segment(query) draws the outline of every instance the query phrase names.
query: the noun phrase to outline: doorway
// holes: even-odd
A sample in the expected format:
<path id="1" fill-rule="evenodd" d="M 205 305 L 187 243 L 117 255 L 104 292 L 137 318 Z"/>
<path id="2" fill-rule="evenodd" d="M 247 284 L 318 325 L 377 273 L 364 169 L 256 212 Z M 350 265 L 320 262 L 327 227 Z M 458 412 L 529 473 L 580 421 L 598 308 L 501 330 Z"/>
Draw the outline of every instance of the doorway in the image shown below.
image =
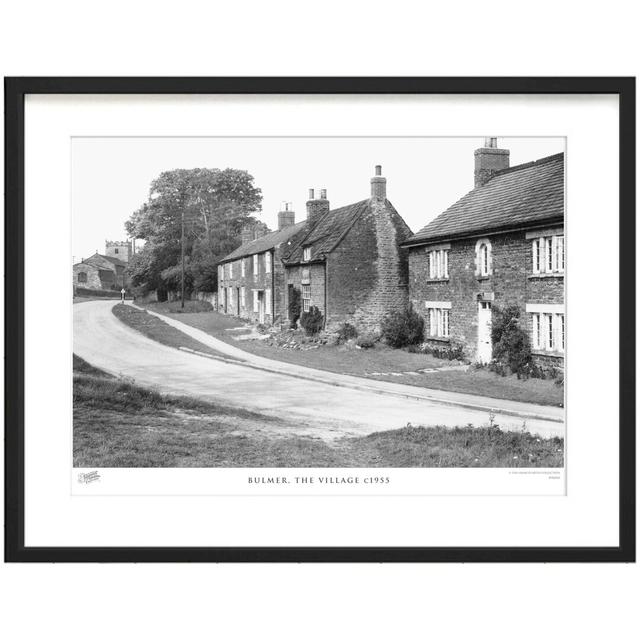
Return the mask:
<path id="1" fill-rule="evenodd" d="M 478 303 L 478 338 L 477 361 L 484 364 L 490 362 L 492 358 L 492 341 L 491 337 L 492 327 L 492 317 L 491 302 L 482 301 Z"/>
<path id="2" fill-rule="evenodd" d="M 236 287 L 236 314 L 239 318 L 240 314 L 240 301 L 241 303 L 240 296 L 240 287 Z"/>
<path id="3" fill-rule="evenodd" d="M 258 299 L 259 321 L 260 324 L 264 324 L 265 318 L 265 293 L 263 289 L 258 292 Z"/>

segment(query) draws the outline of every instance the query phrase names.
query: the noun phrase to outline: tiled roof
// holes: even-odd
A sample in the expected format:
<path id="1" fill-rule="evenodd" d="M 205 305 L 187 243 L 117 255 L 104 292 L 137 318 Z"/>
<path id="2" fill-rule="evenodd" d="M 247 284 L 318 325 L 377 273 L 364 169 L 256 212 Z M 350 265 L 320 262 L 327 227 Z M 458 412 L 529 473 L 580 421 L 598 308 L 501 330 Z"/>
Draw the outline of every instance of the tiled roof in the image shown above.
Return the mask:
<path id="1" fill-rule="evenodd" d="M 561 153 L 503 170 L 495 174 L 486 184 L 471 191 L 410 238 L 405 244 L 419 244 L 425 241 L 470 235 L 503 228 L 524 226 L 540 222 L 564 219 L 564 154 Z"/>
<path id="2" fill-rule="evenodd" d="M 306 220 L 302 222 L 292 225 L 286 227 L 281 230 L 269 233 L 242 245 L 219 261 L 219 264 L 266 251 L 274 248 L 282 243 L 287 241 L 297 233 L 305 228 Z"/>
<path id="3" fill-rule="evenodd" d="M 119 259 L 118 258 L 106 256 L 98 253 L 97 253 L 77 264 L 90 264 L 99 267 L 104 267 L 112 271 L 114 266 L 120 266 L 124 268 L 128 265 Z"/>
<path id="4" fill-rule="evenodd" d="M 367 199 L 356 203 L 332 210 L 323 215 L 320 219 L 311 229 L 309 233 L 296 238 L 297 242 L 288 255 L 285 251 L 284 260 L 292 265 L 303 260 L 303 248 L 311 246 L 312 260 L 321 259 L 323 255 L 331 252 L 354 222 L 359 217 L 369 209 L 371 201 Z"/>

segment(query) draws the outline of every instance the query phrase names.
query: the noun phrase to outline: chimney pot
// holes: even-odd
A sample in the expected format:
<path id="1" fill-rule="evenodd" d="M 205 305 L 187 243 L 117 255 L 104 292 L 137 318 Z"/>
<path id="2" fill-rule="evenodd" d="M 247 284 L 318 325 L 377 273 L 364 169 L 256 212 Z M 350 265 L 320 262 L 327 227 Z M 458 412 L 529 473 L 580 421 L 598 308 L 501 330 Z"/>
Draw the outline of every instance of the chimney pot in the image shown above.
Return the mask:
<path id="1" fill-rule="evenodd" d="M 295 212 L 289 208 L 290 203 L 285 201 L 284 207 L 278 214 L 278 230 L 282 230 L 284 228 L 295 224 Z"/>
<path id="2" fill-rule="evenodd" d="M 381 165 L 375 165 L 375 175 L 371 179 L 371 199 L 386 200 L 386 178 L 381 176 Z"/>
<path id="3" fill-rule="evenodd" d="M 309 193 L 310 198 L 307 204 L 307 222 L 314 225 L 318 220 L 330 210 L 330 206 L 329 202 L 326 198 L 326 189 L 320 190 L 320 199 L 314 199 L 314 190 L 310 188 Z"/>
<path id="4" fill-rule="evenodd" d="M 320 199 L 326 199 L 327 197 L 327 190 L 325 189 L 321 189 L 320 194 Z"/>

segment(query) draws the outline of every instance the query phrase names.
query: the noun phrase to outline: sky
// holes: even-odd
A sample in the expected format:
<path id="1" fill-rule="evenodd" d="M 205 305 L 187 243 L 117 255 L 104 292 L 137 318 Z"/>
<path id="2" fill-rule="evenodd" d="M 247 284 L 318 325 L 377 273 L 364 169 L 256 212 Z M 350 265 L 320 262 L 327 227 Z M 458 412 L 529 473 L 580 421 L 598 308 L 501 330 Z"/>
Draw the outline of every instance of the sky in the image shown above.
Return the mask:
<path id="1" fill-rule="evenodd" d="M 150 182 L 163 171 L 181 168 L 231 168 L 248 170 L 263 193 L 263 210 L 256 216 L 273 229 L 277 229 L 277 214 L 284 202 L 292 203 L 297 222 L 305 219 L 308 190 L 326 188 L 332 209 L 369 198 L 371 177 L 377 164 L 382 165 L 382 175 L 387 178 L 387 196 L 414 233 L 473 188 L 474 150 L 484 145 L 484 137 L 474 137 L 364 137 L 360 138 L 238 137 L 168 138 L 83 137 L 72 139 L 72 250 L 74 263 L 104 249 L 105 240 L 126 240 L 124 222 L 147 200 Z M 538 137 L 534 138 L 498 137 L 498 147 L 510 149 L 510 162 L 512 166 L 564 151 L 565 138 Z"/>

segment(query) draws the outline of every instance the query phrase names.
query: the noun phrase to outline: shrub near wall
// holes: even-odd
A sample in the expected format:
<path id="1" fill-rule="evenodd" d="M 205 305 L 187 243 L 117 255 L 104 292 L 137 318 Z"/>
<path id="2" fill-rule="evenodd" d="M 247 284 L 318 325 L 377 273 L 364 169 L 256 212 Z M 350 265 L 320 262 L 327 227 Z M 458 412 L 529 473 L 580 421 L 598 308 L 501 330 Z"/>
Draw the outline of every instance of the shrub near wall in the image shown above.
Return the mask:
<path id="1" fill-rule="evenodd" d="M 320 332 L 323 326 L 323 316 L 320 310 L 315 306 L 311 306 L 309 312 L 303 312 L 300 317 L 300 323 L 302 327 L 308 335 L 314 335 Z"/>
<path id="2" fill-rule="evenodd" d="M 390 346 L 397 348 L 401 348 L 407 346 L 417 344 L 422 342 L 424 333 L 424 319 L 415 311 L 410 304 L 409 307 L 402 311 L 393 312 L 385 317 L 382 322 L 381 327 L 382 335 Z"/>

